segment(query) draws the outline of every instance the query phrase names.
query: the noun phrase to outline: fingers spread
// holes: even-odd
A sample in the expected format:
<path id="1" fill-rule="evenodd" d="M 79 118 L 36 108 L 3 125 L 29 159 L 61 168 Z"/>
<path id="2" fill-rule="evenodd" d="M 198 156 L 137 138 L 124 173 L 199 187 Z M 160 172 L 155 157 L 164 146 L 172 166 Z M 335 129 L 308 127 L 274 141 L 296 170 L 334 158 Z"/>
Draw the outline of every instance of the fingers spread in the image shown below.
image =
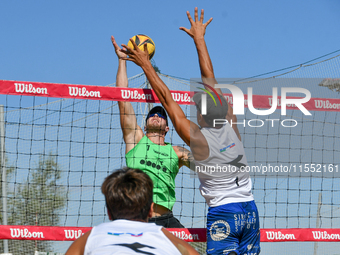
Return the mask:
<path id="1" fill-rule="evenodd" d="M 208 26 L 211 22 L 213 20 L 212 16 L 205 24 L 205 26 Z"/>
<path id="2" fill-rule="evenodd" d="M 115 39 L 112 35 L 111 37 L 111 40 L 113 45 L 115 46 L 116 42 L 115 43 Z"/>
<path id="3" fill-rule="evenodd" d="M 195 7 L 194 15 L 195 19 L 195 21 L 198 21 L 198 9 L 199 8 Z"/>
<path id="4" fill-rule="evenodd" d="M 133 54 L 133 49 L 132 49 L 128 46 L 124 44 L 122 44 L 122 48 L 124 48 L 119 50 L 124 53 L 129 55 Z"/>
<path id="5" fill-rule="evenodd" d="M 191 25 L 193 24 L 193 20 L 191 16 L 189 11 L 187 11 L 187 13 L 188 19 Z"/>
<path id="6" fill-rule="evenodd" d="M 200 22 L 203 23 L 204 17 L 204 9 L 201 10 Z"/>
<path id="7" fill-rule="evenodd" d="M 130 41 L 131 41 L 133 45 L 135 50 L 138 50 L 139 49 L 135 41 L 131 38 L 130 37 Z"/>
<path id="8" fill-rule="evenodd" d="M 190 31 L 189 29 L 182 27 L 181 27 L 178 29 L 185 31 L 187 33 L 191 32 Z"/>

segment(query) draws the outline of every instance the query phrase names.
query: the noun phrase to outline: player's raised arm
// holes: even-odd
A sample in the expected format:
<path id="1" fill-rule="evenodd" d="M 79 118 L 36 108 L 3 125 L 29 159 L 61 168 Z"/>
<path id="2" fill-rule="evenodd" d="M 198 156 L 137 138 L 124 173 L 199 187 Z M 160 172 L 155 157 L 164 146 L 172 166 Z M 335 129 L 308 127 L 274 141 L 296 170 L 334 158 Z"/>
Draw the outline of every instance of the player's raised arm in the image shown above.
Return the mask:
<path id="1" fill-rule="evenodd" d="M 125 57 L 124 60 L 132 61 L 136 64 L 142 68 L 149 82 L 161 103 L 166 110 L 178 134 L 183 140 L 186 144 L 190 146 L 190 127 L 191 127 L 190 122 L 186 117 L 184 113 L 180 107 L 173 99 L 169 89 L 159 77 L 153 67 L 149 59 L 149 55 L 147 51 L 147 46 L 148 45 L 144 44 L 144 51 L 140 50 L 134 41 L 130 39 L 130 40 L 134 46 L 134 49 L 130 48 L 126 45 L 122 44 L 123 47 L 129 50 L 120 50 L 129 56 L 129 58 Z"/>
<path id="2" fill-rule="evenodd" d="M 188 29 L 180 26 L 180 29 L 186 32 L 189 36 L 193 38 L 197 50 L 198 56 L 200 69 L 201 71 L 201 75 L 203 83 L 213 87 L 217 84 L 214 73 L 213 66 L 206 44 L 204 37 L 205 36 L 206 28 L 212 20 L 212 17 L 205 23 L 203 23 L 204 17 L 204 11 L 202 8 L 200 18 L 198 18 L 198 9 L 196 6 L 194 13 L 194 21 L 192 18 L 189 11 L 187 11 L 187 15 L 192 28 Z M 228 110 L 227 119 L 228 121 L 232 120 L 235 124 L 237 121 L 237 117 L 233 113 L 233 109 L 228 102 Z M 233 125 L 233 128 L 239 139 L 241 140 L 241 137 L 237 125 Z M 215 89 L 219 95 L 223 95 L 223 94 L 220 88 Z M 211 91 L 211 89 L 207 86 L 205 86 L 206 89 Z"/>
<path id="3" fill-rule="evenodd" d="M 144 136 L 142 129 L 138 126 L 134 110 L 131 103 L 127 101 L 120 101 L 118 102 L 120 114 L 120 122 L 123 134 L 123 137 L 126 144 L 126 153 L 130 151 L 140 140 Z M 120 51 L 120 47 L 117 44 L 114 37 L 111 35 L 111 40 L 118 58 L 119 64 L 116 79 L 116 87 L 124 88 L 128 88 L 128 80 L 127 76 L 126 61 L 122 58 L 126 58 L 126 54 Z"/>
<path id="4" fill-rule="evenodd" d="M 189 36 L 193 38 L 197 51 L 199 59 L 199 63 L 201 72 L 202 79 L 204 83 L 214 87 L 217 82 L 216 82 L 214 74 L 213 67 L 208 51 L 204 37 L 206 31 L 206 27 L 209 25 L 212 20 L 212 17 L 205 23 L 203 23 L 204 17 L 204 11 L 202 8 L 200 18 L 198 18 L 198 10 L 196 6 L 194 14 L 194 21 L 192 18 L 188 10 L 187 13 L 188 19 L 191 25 L 190 30 L 184 27 L 180 27 L 180 29 L 186 32 Z M 223 94 L 219 88 L 215 90 L 220 94 Z M 208 91 L 210 89 L 207 87 Z"/>

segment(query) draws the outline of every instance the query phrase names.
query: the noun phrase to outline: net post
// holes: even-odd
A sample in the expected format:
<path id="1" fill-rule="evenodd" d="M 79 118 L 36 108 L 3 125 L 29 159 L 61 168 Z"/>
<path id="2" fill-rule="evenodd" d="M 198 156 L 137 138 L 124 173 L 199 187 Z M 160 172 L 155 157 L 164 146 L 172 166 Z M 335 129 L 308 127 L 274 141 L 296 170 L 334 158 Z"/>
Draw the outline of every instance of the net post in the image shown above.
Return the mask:
<path id="1" fill-rule="evenodd" d="M 4 106 L 0 104 L 0 142 L 1 146 L 0 148 L 1 158 L 2 178 L 2 194 L 3 210 L 2 214 L 3 216 L 3 220 L 2 224 L 7 226 L 7 184 L 7 178 L 5 159 L 5 131 L 4 110 Z M 3 242 L 4 248 L 4 254 L 8 253 L 8 240 L 4 238 Z"/>
<path id="2" fill-rule="evenodd" d="M 318 202 L 317 218 L 316 221 L 316 228 L 319 228 L 320 226 L 319 227 L 320 223 L 319 225 L 320 219 L 321 204 L 322 198 L 322 194 L 321 192 L 319 193 Z M 314 242 L 314 255 L 317 255 L 318 243 L 319 242 Z"/>

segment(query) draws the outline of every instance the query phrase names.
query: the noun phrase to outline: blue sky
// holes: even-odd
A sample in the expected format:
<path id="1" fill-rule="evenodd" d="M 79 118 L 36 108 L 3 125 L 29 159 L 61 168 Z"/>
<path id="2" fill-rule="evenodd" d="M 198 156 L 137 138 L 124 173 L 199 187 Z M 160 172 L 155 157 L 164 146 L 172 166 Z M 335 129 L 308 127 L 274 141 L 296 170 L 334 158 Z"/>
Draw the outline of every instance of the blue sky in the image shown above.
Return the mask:
<path id="1" fill-rule="evenodd" d="M 301 63 L 339 49 L 340 2 L 336 0 L 302 1 L 290 0 L 286 1 L 248 0 L 235 1 L 225 0 L 203 1 L 110 1 L 14 1 L 0 1 L 0 36 L 1 40 L 0 55 L 0 79 L 94 85 L 106 85 L 114 82 L 118 63 L 109 37 L 114 34 L 119 44 L 126 43 L 134 34 L 143 33 L 149 35 L 156 42 L 156 53 L 154 59 L 162 73 L 185 78 L 199 77 L 199 70 L 196 51 L 192 39 L 184 32 L 179 30 L 180 26 L 190 27 L 186 14 L 187 9 L 193 14 L 194 6 L 205 9 L 205 19 L 214 18 L 207 30 L 206 39 L 217 77 L 247 77 L 283 68 Z M 132 63 L 128 64 L 128 76 L 133 76 L 143 71 Z"/>
<path id="2" fill-rule="evenodd" d="M 187 9 L 193 14 L 195 6 L 205 9 L 205 22 L 212 16 L 214 21 L 207 27 L 206 40 L 217 77 L 249 77 L 299 64 L 340 49 L 340 14 L 340 0 L 298 1 L 294 0 L 278 1 L 261 0 L 165 1 L 90 1 L 86 0 L 62 1 L 34 1 L 0 0 L 0 79 L 12 80 L 93 85 L 107 85 L 115 82 L 118 62 L 109 37 L 114 34 L 118 43 L 127 43 L 129 38 L 138 33 L 148 34 L 154 41 L 156 45 L 155 61 L 162 73 L 188 79 L 200 76 L 196 52 L 192 39 L 184 32 L 179 30 L 179 26 L 190 27 L 186 14 Z M 128 63 L 128 77 L 135 76 L 143 71 L 132 63 Z"/>

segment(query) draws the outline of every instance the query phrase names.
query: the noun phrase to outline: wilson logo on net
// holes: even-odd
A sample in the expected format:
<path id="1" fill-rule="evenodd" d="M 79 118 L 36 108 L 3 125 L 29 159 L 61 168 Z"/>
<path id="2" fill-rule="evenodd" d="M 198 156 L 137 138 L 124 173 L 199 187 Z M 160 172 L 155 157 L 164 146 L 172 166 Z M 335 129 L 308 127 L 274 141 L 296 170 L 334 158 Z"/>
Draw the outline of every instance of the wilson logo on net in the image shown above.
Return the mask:
<path id="1" fill-rule="evenodd" d="M 184 103 L 186 102 L 190 102 L 191 99 L 189 94 L 187 93 L 179 93 L 175 92 L 177 93 L 171 93 L 172 97 L 173 98 L 175 102 L 180 102 Z"/>
<path id="2" fill-rule="evenodd" d="M 48 88 L 40 87 L 35 87 L 31 84 L 18 83 L 14 83 L 15 87 L 15 91 L 19 93 L 23 93 L 38 94 L 48 94 L 47 89 Z"/>
<path id="3" fill-rule="evenodd" d="M 272 231 L 266 231 L 267 239 L 270 240 L 294 240 L 296 239 L 294 234 L 284 234 L 279 231 L 278 232 Z"/>
<path id="4" fill-rule="evenodd" d="M 45 238 L 43 234 L 43 232 L 31 232 L 27 229 L 14 228 L 10 228 L 11 237 L 16 238 Z"/>
<path id="5" fill-rule="evenodd" d="M 78 88 L 80 87 L 70 87 L 69 85 L 69 95 L 72 96 L 90 97 L 101 98 L 100 91 L 89 91 L 85 88 L 87 87 Z"/>
<path id="6" fill-rule="evenodd" d="M 170 231 L 172 234 L 179 238 L 183 240 L 187 240 L 191 241 L 196 240 L 194 241 L 199 241 L 200 239 L 198 234 L 190 234 L 189 232 L 189 234 L 184 231 Z"/>
<path id="7" fill-rule="evenodd" d="M 329 102 L 329 100 L 315 100 L 315 106 L 316 108 L 327 109 L 340 109 L 340 104 L 334 103 Z"/>
<path id="8" fill-rule="evenodd" d="M 312 231 L 313 235 L 313 238 L 318 240 L 322 239 L 320 240 L 340 240 L 340 234 L 336 233 L 338 234 L 330 234 L 326 231 Z"/>
<path id="9" fill-rule="evenodd" d="M 150 93 L 139 93 L 138 90 L 121 90 L 121 95 L 123 99 L 137 99 L 148 100 L 152 100 L 152 94 Z"/>
<path id="10" fill-rule="evenodd" d="M 83 236 L 82 230 L 64 230 L 65 234 L 65 238 L 68 239 L 76 239 L 80 237 L 82 234 Z"/>

